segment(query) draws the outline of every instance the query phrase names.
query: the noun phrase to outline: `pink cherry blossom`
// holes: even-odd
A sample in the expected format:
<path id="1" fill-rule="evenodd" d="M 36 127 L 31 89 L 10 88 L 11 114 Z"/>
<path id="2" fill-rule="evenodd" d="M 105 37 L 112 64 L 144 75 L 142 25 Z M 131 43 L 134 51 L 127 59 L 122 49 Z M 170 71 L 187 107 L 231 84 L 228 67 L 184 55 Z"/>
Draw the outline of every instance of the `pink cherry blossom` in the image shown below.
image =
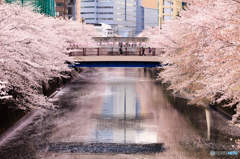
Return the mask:
<path id="1" fill-rule="evenodd" d="M 28 6 L 23 7 L 13 4 L 2 3 L 4 4 L 0 4 L 0 79 L 0 100 L 13 100 L 19 108 L 24 109 L 27 107 L 31 108 L 44 107 L 50 107 L 51 104 L 47 102 L 45 98 L 41 93 L 41 89 L 43 84 L 48 87 L 48 81 L 55 77 L 66 77 L 68 76 L 60 73 L 64 71 L 71 71 L 74 75 L 74 71 L 68 68 L 64 62 L 72 60 L 63 52 L 70 46 L 64 46 L 65 44 L 72 45 L 80 41 L 92 41 L 92 37 L 98 35 L 92 25 L 85 27 L 83 32 L 82 25 L 86 25 L 71 20 L 59 18 L 48 17 L 41 14 L 33 12 L 34 7 Z M 21 96 L 15 98 L 11 98 L 11 94 L 6 93 L 12 90 Z"/>
<path id="2" fill-rule="evenodd" d="M 165 71 L 162 71 L 159 76 L 164 82 L 170 82 L 171 86 L 168 88 L 173 90 L 173 93 L 180 94 L 190 99 L 192 104 L 205 105 L 219 103 L 228 107 L 236 106 L 236 113 L 233 117 L 233 122 L 239 121 L 240 113 L 240 50 L 240 27 L 240 0 L 187 0 L 188 5 L 183 10 L 179 12 L 179 16 L 174 21 L 169 21 L 162 26 L 162 30 L 159 29 L 159 26 L 154 28 L 149 28 L 138 36 L 143 37 L 148 37 L 150 42 L 155 46 L 159 45 L 156 53 L 158 53 L 162 62 L 174 64 L 165 68 Z M 165 52 L 165 54 L 161 54 L 161 52 Z"/>

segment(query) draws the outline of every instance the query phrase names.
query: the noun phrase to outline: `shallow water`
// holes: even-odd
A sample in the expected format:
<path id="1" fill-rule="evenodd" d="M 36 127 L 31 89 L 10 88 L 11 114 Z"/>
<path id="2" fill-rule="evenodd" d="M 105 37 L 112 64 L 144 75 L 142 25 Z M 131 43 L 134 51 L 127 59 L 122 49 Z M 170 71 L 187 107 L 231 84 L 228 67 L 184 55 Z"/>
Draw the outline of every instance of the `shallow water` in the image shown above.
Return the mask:
<path id="1" fill-rule="evenodd" d="M 53 103 L 60 107 L 59 110 L 43 112 L 29 125 L 22 130 L 18 132 L 16 136 L 0 147 L 0 158 L 108 158 L 212 158 L 217 157 L 224 158 L 230 158 L 225 155 L 217 156 L 210 156 L 210 150 L 221 151 L 237 151 L 236 146 L 235 139 L 240 139 L 239 128 L 232 127 L 227 124 L 227 120 L 223 116 L 208 108 L 187 105 L 187 100 L 175 97 L 170 94 L 160 82 L 155 80 L 153 71 L 147 69 L 127 68 L 103 68 L 96 70 L 92 69 L 84 72 L 81 77 L 75 79 L 71 83 L 55 96 L 56 102 Z M 239 156 L 230 156 L 237 158 Z"/>

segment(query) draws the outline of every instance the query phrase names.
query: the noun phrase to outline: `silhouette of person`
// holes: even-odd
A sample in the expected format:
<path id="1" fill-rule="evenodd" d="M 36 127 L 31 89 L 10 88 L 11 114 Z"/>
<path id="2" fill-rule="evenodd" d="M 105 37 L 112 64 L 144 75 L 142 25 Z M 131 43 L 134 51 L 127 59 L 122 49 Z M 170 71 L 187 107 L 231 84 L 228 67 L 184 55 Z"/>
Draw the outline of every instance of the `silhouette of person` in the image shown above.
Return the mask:
<path id="1" fill-rule="evenodd" d="M 149 51 L 149 55 L 152 51 L 150 47 L 147 49 L 149 49 L 148 53 Z"/>
<path id="2" fill-rule="evenodd" d="M 122 45 L 119 49 L 120 53 L 121 56 L 122 54 Z"/>
<path id="3" fill-rule="evenodd" d="M 145 52 L 145 50 L 142 46 L 142 55 L 146 56 L 144 52 Z"/>

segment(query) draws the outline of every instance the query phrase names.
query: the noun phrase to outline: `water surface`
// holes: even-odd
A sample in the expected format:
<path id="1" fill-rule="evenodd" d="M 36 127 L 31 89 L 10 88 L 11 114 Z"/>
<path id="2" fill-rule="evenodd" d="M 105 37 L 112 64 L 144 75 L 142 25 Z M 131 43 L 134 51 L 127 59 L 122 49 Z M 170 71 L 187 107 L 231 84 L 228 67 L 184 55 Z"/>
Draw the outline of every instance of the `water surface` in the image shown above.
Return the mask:
<path id="1" fill-rule="evenodd" d="M 83 72 L 82 76 L 74 79 L 71 83 L 55 96 L 55 104 L 59 106 L 58 110 L 47 111 L 38 116 L 33 122 L 22 130 L 18 132 L 16 136 L 0 147 L 0 158 L 108 158 L 215 158 L 210 156 L 210 150 L 221 151 L 237 150 L 235 140 L 240 138 L 239 129 L 228 125 L 227 120 L 223 116 L 208 108 L 188 105 L 186 99 L 178 98 L 171 95 L 160 81 L 156 81 L 154 71 L 146 69 L 131 68 L 102 68 L 97 70 L 93 69 Z"/>

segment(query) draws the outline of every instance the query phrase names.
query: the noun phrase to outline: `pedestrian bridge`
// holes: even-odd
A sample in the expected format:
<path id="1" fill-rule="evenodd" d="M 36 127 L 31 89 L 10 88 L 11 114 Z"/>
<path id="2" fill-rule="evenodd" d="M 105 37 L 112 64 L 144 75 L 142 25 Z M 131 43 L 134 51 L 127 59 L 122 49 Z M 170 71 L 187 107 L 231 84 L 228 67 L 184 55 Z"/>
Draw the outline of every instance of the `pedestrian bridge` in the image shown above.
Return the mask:
<path id="1" fill-rule="evenodd" d="M 152 49 L 151 53 L 147 52 L 150 50 L 146 47 L 143 55 L 142 50 L 141 48 L 125 47 L 122 48 L 122 54 L 120 54 L 119 47 L 107 47 L 105 48 L 76 48 L 65 51 L 66 54 L 73 58 L 74 63 L 70 64 L 69 63 L 69 67 L 162 67 L 162 65 L 160 61 L 158 56 L 156 56 L 156 48 L 152 48 Z"/>

